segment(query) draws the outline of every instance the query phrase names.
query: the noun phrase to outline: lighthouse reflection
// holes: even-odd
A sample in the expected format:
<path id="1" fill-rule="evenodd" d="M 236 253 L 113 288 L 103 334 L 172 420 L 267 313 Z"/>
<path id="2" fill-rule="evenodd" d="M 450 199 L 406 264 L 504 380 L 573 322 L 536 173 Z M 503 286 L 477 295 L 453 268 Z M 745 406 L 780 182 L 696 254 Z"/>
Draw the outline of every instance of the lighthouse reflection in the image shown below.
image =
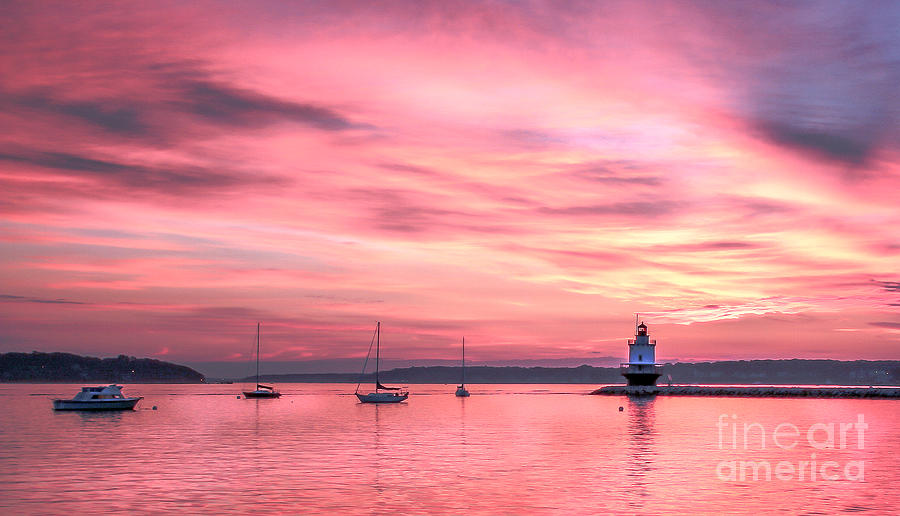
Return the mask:
<path id="1" fill-rule="evenodd" d="M 628 461 L 626 465 L 626 474 L 630 484 L 630 491 L 633 496 L 629 498 L 628 506 L 637 509 L 643 508 L 646 500 L 650 495 L 648 489 L 650 482 L 647 477 L 655 468 L 656 450 L 655 409 L 656 395 L 648 396 L 628 396 Z"/>

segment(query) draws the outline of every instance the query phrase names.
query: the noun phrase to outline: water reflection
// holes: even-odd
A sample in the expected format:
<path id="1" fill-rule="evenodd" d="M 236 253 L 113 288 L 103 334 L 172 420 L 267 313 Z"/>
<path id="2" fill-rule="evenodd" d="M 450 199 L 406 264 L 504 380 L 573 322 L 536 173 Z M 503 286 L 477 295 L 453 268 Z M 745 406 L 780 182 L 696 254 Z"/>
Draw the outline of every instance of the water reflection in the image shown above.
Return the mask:
<path id="1" fill-rule="evenodd" d="M 463 449 L 462 447 L 463 453 L 467 444 L 466 438 L 467 434 L 466 429 L 466 401 L 469 397 L 458 397 L 459 402 L 460 439 Z"/>
<path id="2" fill-rule="evenodd" d="M 381 404 L 375 403 L 373 407 L 374 411 L 374 429 L 373 433 L 374 439 L 373 443 L 375 452 L 375 468 L 373 486 L 375 490 L 379 495 L 383 495 L 386 487 L 381 482 L 380 471 L 384 465 L 385 457 L 385 451 L 382 446 L 381 431 L 382 433 L 380 412 L 381 408 Z"/>
<path id="3" fill-rule="evenodd" d="M 254 434 L 258 443 L 260 435 L 260 407 L 261 399 L 254 399 L 255 403 L 254 402 L 255 407 L 254 430 Z"/>
<path id="4" fill-rule="evenodd" d="M 98 412 L 86 411 L 77 411 L 82 421 L 87 422 L 96 422 L 113 423 L 117 424 L 123 422 L 124 411 L 102 411 Z"/>
<path id="5" fill-rule="evenodd" d="M 466 401 L 469 397 L 458 397 L 459 403 L 459 445 L 457 449 L 457 455 L 459 458 L 460 464 L 465 465 L 469 464 L 467 433 L 466 420 Z M 469 476 L 467 467 L 463 467 L 458 470 L 457 477 L 461 479 Z"/>
<path id="6" fill-rule="evenodd" d="M 657 453 L 655 447 L 656 432 L 655 427 L 655 408 L 656 396 L 630 396 L 628 400 L 628 422 L 627 426 L 628 444 L 628 462 L 626 468 L 626 474 L 630 482 L 632 497 L 629 497 L 629 506 L 639 510 L 645 506 L 647 497 L 651 495 L 648 491 L 649 482 L 647 478 L 654 469 L 654 464 Z"/>
<path id="7" fill-rule="evenodd" d="M 393 482 L 396 457 L 399 451 L 396 447 L 406 445 L 402 442 L 397 442 L 394 437 L 398 430 L 391 427 L 391 423 L 395 420 L 397 410 L 402 408 L 402 404 L 383 405 L 376 403 L 370 405 L 359 403 L 358 406 L 364 410 L 372 410 L 374 413 L 372 421 L 372 439 L 374 456 L 373 460 L 374 466 L 374 475 L 372 486 L 377 494 L 379 500 L 387 502 L 393 490 L 397 487 Z"/>
<path id="8" fill-rule="evenodd" d="M 881 400 L 805 400 L 660 397 L 656 399 L 561 395 L 559 386 L 498 386 L 467 399 L 455 398 L 452 390 L 415 397 L 411 403 L 395 405 L 358 404 L 352 396 L 335 396 L 353 390 L 353 386 L 303 385 L 304 395 L 286 400 L 236 400 L 228 386 L 141 386 L 149 407 L 159 403 L 159 410 L 111 413 L 53 413 L 47 399 L 30 395 L 35 386 L 0 385 L 0 390 L 16 394 L 3 398 L 4 417 L 0 418 L 0 514 L 127 514 L 140 513 L 245 514 L 249 512 L 337 514 L 539 514 L 674 513 L 721 514 L 735 511 L 831 514 L 842 509 L 889 513 L 896 505 L 898 469 L 891 453 L 900 446 L 900 413 L 893 402 Z M 806 429 L 818 421 L 843 420 L 864 412 L 868 425 L 865 449 L 821 451 L 809 449 L 736 452 L 718 449 L 716 422 L 720 414 L 739 414 L 743 421 L 758 421 L 770 430 L 784 421 Z M 716 464 L 731 457 L 778 461 L 808 460 L 814 450 L 818 460 L 866 460 L 866 482 L 721 482 L 716 476 Z"/>
<path id="9" fill-rule="evenodd" d="M 82 423 L 111 423 L 118 424 L 123 421 L 123 417 L 127 414 L 133 415 L 134 411 L 86 411 L 82 410 L 62 411 L 52 410 L 52 418 L 57 418 L 61 421 L 69 421 L 73 422 L 78 421 Z"/>

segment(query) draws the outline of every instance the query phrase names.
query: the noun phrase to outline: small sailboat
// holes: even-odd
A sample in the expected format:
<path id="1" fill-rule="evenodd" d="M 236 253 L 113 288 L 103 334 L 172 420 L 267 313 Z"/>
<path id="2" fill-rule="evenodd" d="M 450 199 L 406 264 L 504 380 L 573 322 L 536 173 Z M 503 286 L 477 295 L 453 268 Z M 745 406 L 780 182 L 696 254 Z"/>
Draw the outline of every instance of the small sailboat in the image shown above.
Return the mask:
<path id="1" fill-rule="evenodd" d="M 355 394 L 361 403 L 400 403 L 408 398 L 409 393 L 400 387 L 388 387 L 381 384 L 379 380 L 380 340 L 380 322 L 377 321 L 375 339 L 376 350 L 375 371 L 375 391 L 367 394 L 361 394 L 359 391 L 360 384 L 358 384 L 356 389 Z M 371 351 L 371 343 L 362 372 L 364 376 L 366 367 Z"/>
<path id="2" fill-rule="evenodd" d="M 279 398 L 282 394 L 275 390 L 274 386 L 263 385 L 259 383 L 259 366 L 260 344 L 260 323 L 257 323 L 257 339 L 256 382 L 256 389 L 252 391 L 243 391 L 244 398 Z"/>
<path id="3" fill-rule="evenodd" d="M 465 340 L 463 336 L 462 343 L 462 380 L 455 393 L 456 397 L 469 397 L 470 395 L 469 391 L 465 387 Z"/>

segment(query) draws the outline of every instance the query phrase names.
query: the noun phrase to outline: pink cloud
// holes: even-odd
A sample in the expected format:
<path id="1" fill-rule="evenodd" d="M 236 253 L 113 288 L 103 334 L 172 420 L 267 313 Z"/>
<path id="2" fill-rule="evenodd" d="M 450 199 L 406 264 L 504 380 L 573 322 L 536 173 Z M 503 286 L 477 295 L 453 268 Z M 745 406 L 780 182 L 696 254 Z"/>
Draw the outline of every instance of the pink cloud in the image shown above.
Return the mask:
<path id="1" fill-rule="evenodd" d="M 891 52 L 898 42 L 890 24 L 861 7 L 752 8 L 735 5 L 609 3 L 576 9 L 556 4 L 426 3 L 412 11 L 407 4 L 275 4 L 222 7 L 218 5 L 109 6 L 14 4 L 9 11 L 18 23 L 0 37 L 3 77 L 0 81 L 0 124 L 14 129 L 0 136 L 0 293 L 7 322 L 0 334 L 7 350 L 48 350 L 137 355 L 167 352 L 170 360 L 245 359 L 253 322 L 264 321 L 269 358 L 286 359 L 358 357 L 374 320 L 384 320 L 394 354 L 411 358 L 447 358 L 463 333 L 471 338 L 471 353 L 482 360 L 619 354 L 634 312 L 647 313 L 669 357 L 813 356 L 894 358 L 897 239 L 890 230 L 900 223 L 896 111 L 888 101 L 898 79 Z"/>

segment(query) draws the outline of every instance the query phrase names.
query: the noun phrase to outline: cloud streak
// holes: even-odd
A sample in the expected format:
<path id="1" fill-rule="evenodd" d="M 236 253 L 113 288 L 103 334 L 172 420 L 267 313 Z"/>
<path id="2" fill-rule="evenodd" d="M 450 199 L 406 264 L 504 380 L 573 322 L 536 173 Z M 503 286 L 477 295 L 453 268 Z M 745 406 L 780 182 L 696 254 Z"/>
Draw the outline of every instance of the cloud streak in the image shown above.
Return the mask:
<path id="1" fill-rule="evenodd" d="M 102 159 L 61 152 L 27 152 L 21 153 L 0 153 L 0 161 L 16 164 L 26 164 L 63 173 L 71 177 L 86 178 L 132 191 L 149 190 L 162 193 L 181 194 L 245 186 L 256 184 L 283 185 L 287 180 L 271 177 L 257 177 L 233 172 L 229 173 L 193 166 L 183 166 L 178 168 L 150 167 L 137 164 L 128 164 Z"/>
<path id="2" fill-rule="evenodd" d="M 78 301 L 73 301 L 62 299 L 46 299 L 34 298 L 23 296 L 4 294 L 0 294 L 0 301 L 15 302 L 46 304 L 61 304 L 82 305 L 86 304 Z"/>

